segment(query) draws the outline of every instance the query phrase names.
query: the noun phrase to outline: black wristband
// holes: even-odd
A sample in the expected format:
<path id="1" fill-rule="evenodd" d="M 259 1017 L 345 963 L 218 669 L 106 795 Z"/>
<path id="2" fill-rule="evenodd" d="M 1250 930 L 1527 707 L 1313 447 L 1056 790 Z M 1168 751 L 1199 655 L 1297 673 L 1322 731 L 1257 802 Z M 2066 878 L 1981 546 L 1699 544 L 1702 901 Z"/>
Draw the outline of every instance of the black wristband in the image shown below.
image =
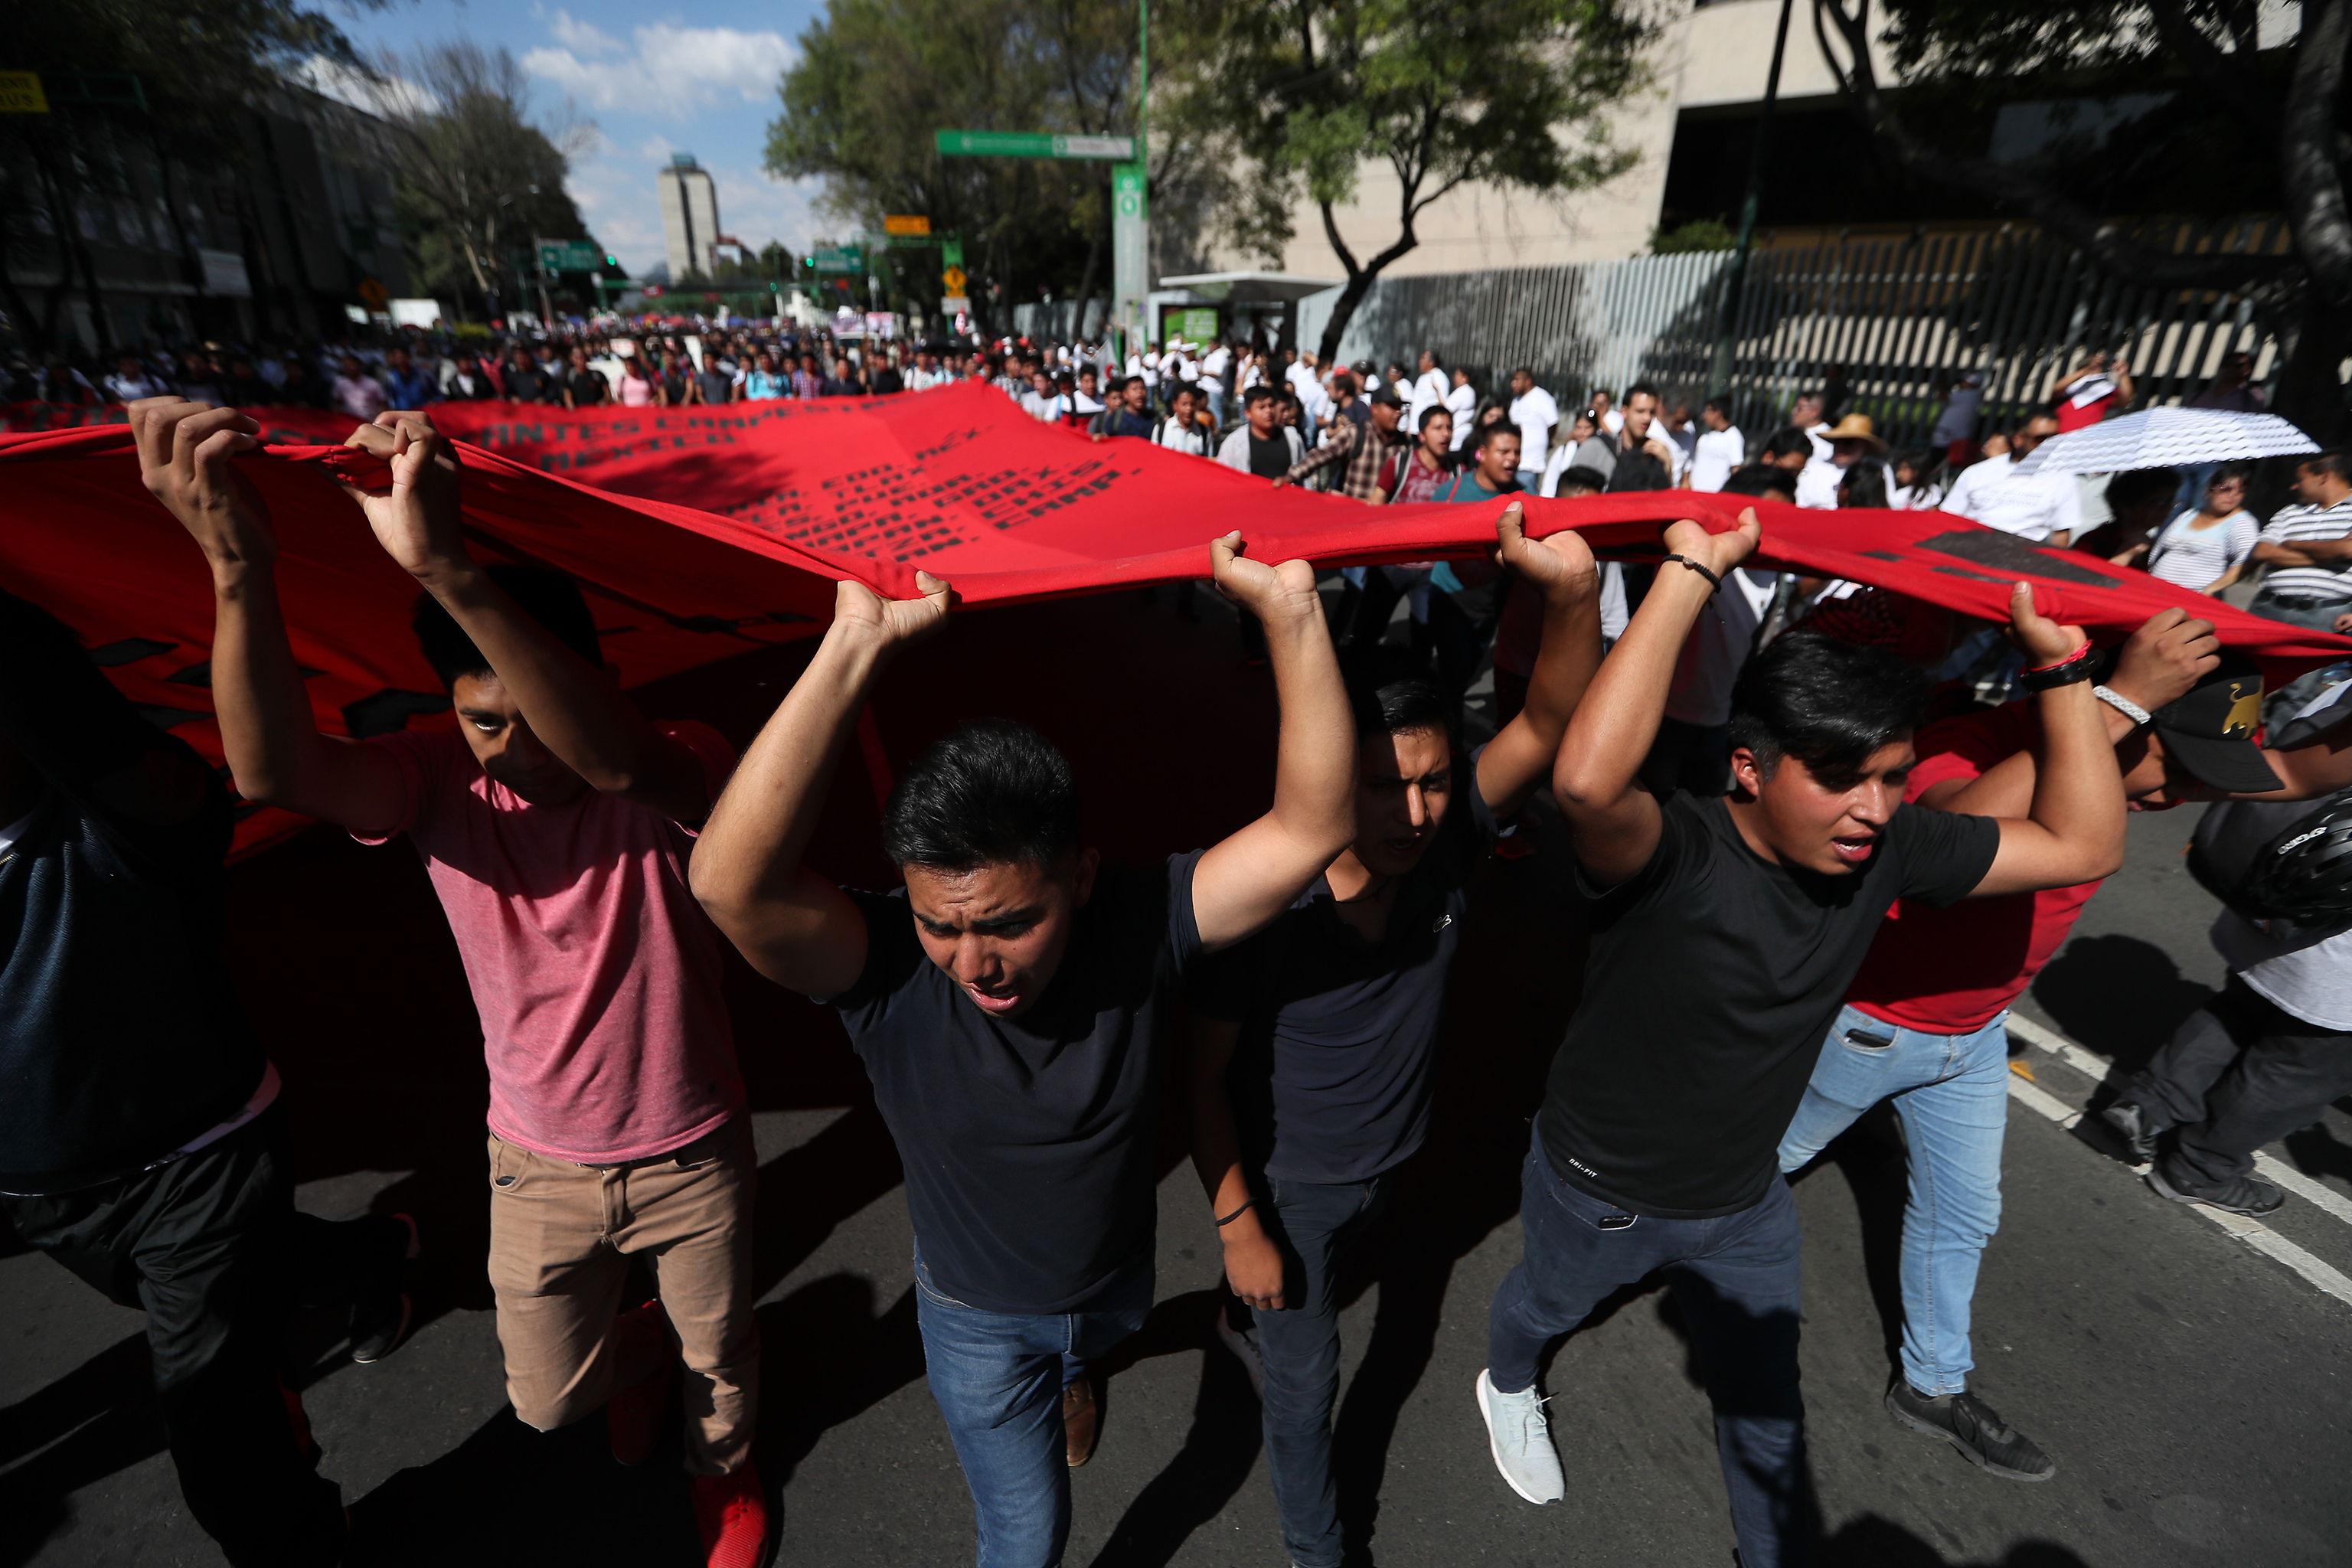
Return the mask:
<path id="1" fill-rule="evenodd" d="M 1229 1214 L 1215 1220 L 1216 1226 L 1221 1228 L 1234 1221 L 1255 1205 L 1257 1200 L 1253 1197 Z"/>
<path id="2" fill-rule="evenodd" d="M 2094 679 L 2097 668 L 2099 651 L 2095 647 L 2086 645 L 2079 653 L 2063 662 L 2045 668 L 2024 670 L 2018 678 L 2020 686 L 2029 691 L 2039 692 Z"/>
<path id="3" fill-rule="evenodd" d="M 1702 563 L 1685 556 L 1675 553 L 1668 553 L 1662 557 L 1662 563 L 1668 562 L 1679 563 L 1705 577 L 1717 591 L 1722 586 L 1722 580 L 1718 574 Z"/>

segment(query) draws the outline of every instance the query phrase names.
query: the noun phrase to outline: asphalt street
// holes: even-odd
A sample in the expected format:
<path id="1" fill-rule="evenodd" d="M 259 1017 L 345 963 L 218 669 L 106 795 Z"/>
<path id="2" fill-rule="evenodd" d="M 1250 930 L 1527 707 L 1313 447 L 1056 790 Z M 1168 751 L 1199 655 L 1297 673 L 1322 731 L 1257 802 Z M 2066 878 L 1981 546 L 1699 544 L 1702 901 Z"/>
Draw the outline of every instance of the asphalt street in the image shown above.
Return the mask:
<path id="1" fill-rule="evenodd" d="M 2077 1055 L 2017 1041 L 2002 1226 L 1977 1297 L 1978 1391 L 2059 1460 L 2049 1484 L 2004 1483 L 1885 1415 L 1903 1172 L 1888 1124 L 1865 1121 L 1796 1183 L 1808 1246 L 1804 1360 L 1811 1450 L 1831 1563 L 1986 1568 L 2352 1563 L 2352 1307 L 2269 1252 L 2151 1193 L 2090 1133 L 2053 1119 L 2090 1099 L 2102 1064 L 2139 1060 L 2222 979 L 2204 934 L 2213 906 L 2179 868 L 2190 812 L 2136 817 L 2130 857 L 2020 1010 Z M 324 1319 L 302 1320 L 289 1365 L 355 1520 L 352 1563 L 688 1563 L 694 1535 L 674 1454 L 631 1471 L 612 1465 L 596 1422 L 545 1436 L 520 1428 L 505 1405 L 483 1264 L 482 1073 L 477 1026 L 447 934 L 415 858 L 314 832 L 236 869 L 231 904 L 238 984 L 285 1077 L 308 1209 L 331 1216 L 404 1209 L 425 1227 L 419 1331 L 386 1362 L 352 1366 Z M 1559 1349 L 1547 1377 L 1569 1490 L 1562 1505 L 1527 1506 L 1493 1472 L 1472 1396 L 1491 1292 L 1517 1258 L 1517 1174 L 1545 1062 L 1580 984 L 1584 940 L 1553 832 L 1534 858 L 1489 864 L 1477 885 L 1454 986 L 1434 1132 L 1361 1255 L 1347 1314 L 1339 1469 L 1356 1563 L 1727 1565 L 1733 1551 L 1708 1414 L 1675 1310 L 1654 1281 L 1613 1299 Z M 742 973 L 731 991 L 762 1163 L 757 1269 L 765 1352 L 760 1464 L 782 1507 L 784 1564 L 951 1564 L 971 1557 L 970 1501 L 923 1379 L 897 1158 L 835 1023 Z M 1263 671 L 1244 668 L 1227 620 L 1179 623 L 1163 594 L 975 615 L 897 668 L 876 706 L 885 744 L 903 757 L 948 715 L 1000 711 L 1035 721 L 1070 751 L 1086 788 L 1088 834 L 1114 858 L 1154 856 L 1210 839 L 1263 806 L 1273 710 Z M 1158 1309 L 1112 1363 L 1101 1451 L 1076 1477 L 1073 1566 L 1279 1565 L 1284 1560 L 1246 1378 L 1209 1334 L 1216 1240 L 1172 1121 L 1163 1145 Z M 181 1505 L 146 1387 L 142 1321 L 8 1238 L 0 1259 L 0 1564 L 215 1564 L 221 1560 Z M 803 656 L 756 655 L 646 693 L 650 709 L 748 735 Z M 873 884 L 873 792 L 853 762 L 835 788 L 823 840 L 828 869 Z M 2267 1152 L 2342 1198 L 2352 1198 L 2352 1120 L 2342 1109 Z M 2324 1269 L 2352 1273 L 2352 1223 L 2299 1197 L 2267 1227 Z"/>

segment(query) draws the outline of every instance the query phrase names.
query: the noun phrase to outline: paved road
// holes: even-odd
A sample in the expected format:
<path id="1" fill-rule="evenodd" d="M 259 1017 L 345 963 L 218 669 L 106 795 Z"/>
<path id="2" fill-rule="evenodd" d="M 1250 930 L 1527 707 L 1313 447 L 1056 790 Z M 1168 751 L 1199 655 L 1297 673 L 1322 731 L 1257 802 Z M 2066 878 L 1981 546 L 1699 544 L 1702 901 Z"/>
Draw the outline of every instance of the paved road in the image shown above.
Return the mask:
<path id="1" fill-rule="evenodd" d="M 1809 1242 L 1805 1375 L 1831 1562 L 2046 1568 L 2352 1563 L 2352 1308 L 2194 1213 L 2160 1201 L 2095 1145 L 2021 1101 L 2011 1104 L 2005 1218 L 1979 1294 L 1979 1390 L 2060 1458 L 2050 1485 L 2000 1483 L 1885 1416 L 1900 1170 L 1884 1131 L 1864 1123 L 1797 1184 Z M 429 1227 L 424 1329 L 385 1363 L 351 1367 L 324 1323 L 302 1324 L 305 1401 L 361 1529 L 353 1563 L 688 1563 L 692 1533 L 676 1469 L 613 1468 L 593 1425 L 545 1437 L 520 1429 L 504 1407 L 481 1260 L 479 1039 L 446 937 L 414 862 L 318 834 L 239 868 L 234 893 L 239 979 L 289 1082 L 310 1209 L 408 1208 Z M 1518 1252 L 1515 1174 L 1547 1055 L 1578 983 L 1582 939 L 1559 865 L 1547 856 L 1490 867 L 1477 889 L 1454 994 L 1436 1128 L 1365 1263 L 1344 1322 L 1343 1500 L 1364 1563 L 1722 1564 L 1732 1556 L 1706 1410 L 1664 1293 L 1630 1290 L 1560 1349 L 1549 1374 L 1570 1496 L 1543 1510 L 1517 1500 L 1491 1471 L 1471 1397 L 1488 1297 Z M 820 1015 L 739 974 L 735 995 L 761 1156 L 762 1469 L 782 1498 L 785 1563 L 892 1565 L 970 1561 L 970 1507 L 920 1372 L 897 1163 L 839 1036 Z M 1118 854 L 1201 841 L 1252 803 L 1197 744 L 1202 721 L 1236 745 L 1262 744 L 1271 720 L 1261 677 L 1238 668 L 1223 626 L 1184 626 L 1129 598 L 981 616 L 901 668 L 877 708 L 894 752 L 916 742 L 917 688 L 956 671 L 966 710 L 1033 717 L 1066 742 L 1090 788 L 1089 832 Z M 0 1247 L 0 1564 L 216 1563 L 180 1505 L 144 1390 L 140 1318 L 100 1300 L 44 1258 Z M 1159 1310 L 1114 1369 L 1102 1452 L 1077 1478 L 1072 1565 L 1280 1564 L 1247 1383 L 1206 1333 L 1215 1242 L 1172 1131 L 1163 1159 Z M 2142 1056 L 2221 978 L 2202 933 L 2210 906 L 2177 868 L 2189 814 L 2136 818 L 2130 865 L 2096 900 L 2022 1011 L 2107 1059 Z M 793 668 L 790 654 L 758 656 L 656 702 L 743 734 Z M 871 794 L 853 771 L 836 791 L 825 843 L 842 875 L 874 877 Z M 2352 1118 L 2334 1113 L 2272 1153 L 2352 1194 Z M 2352 1273 L 2352 1226 L 2298 1201 L 2272 1227 L 2324 1263 Z M 2094 1084 L 2076 1066 L 2020 1044 L 2032 1088 L 2078 1107 Z M 1070 718 L 1117 700 L 1156 722 L 1111 736 Z M 1129 657 L 1072 661 L 1062 651 L 1126 637 Z"/>

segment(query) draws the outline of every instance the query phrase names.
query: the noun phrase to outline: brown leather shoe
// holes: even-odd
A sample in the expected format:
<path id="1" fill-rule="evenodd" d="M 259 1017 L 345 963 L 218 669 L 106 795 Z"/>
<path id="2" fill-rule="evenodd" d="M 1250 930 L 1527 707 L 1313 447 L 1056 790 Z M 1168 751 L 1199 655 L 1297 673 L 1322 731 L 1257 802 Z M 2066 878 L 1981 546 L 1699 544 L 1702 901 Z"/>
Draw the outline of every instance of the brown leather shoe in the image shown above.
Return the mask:
<path id="1" fill-rule="evenodd" d="M 1063 1388 L 1061 1407 L 1066 1429 L 1066 1460 L 1068 1467 L 1075 1469 L 1087 1464 L 1095 1451 L 1099 1433 L 1099 1407 L 1092 1378 L 1083 1378 Z"/>

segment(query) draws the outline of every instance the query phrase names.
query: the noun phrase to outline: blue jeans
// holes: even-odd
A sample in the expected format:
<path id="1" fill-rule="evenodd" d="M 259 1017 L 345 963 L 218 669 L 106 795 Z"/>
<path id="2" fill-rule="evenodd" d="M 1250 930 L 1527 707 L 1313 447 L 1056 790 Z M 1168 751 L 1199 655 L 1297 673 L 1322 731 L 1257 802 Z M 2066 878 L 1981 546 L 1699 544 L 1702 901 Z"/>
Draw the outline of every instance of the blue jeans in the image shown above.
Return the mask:
<path id="1" fill-rule="evenodd" d="M 1265 1373 L 1263 1430 L 1269 1473 L 1290 1559 L 1300 1568 L 1339 1568 L 1342 1542 L 1331 1464 L 1332 1416 L 1339 1383 L 1339 1346 L 1334 1265 L 1376 1218 L 1385 1203 L 1389 1180 L 1385 1174 L 1362 1184 L 1326 1184 L 1266 1178 L 1271 1212 L 1261 1215 L 1286 1258 L 1284 1310 L 1253 1310 Z"/>
<path id="2" fill-rule="evenodd" d="M 1155 1273 L 1148 1253 L 1124 1274 L 1096 1310 L 1077 1313 L 1040 1315 L 993 1313 L 957 1301 L 936 1288 L 919 1254 L 915 1261 L 918 1312 L 929 1385 L 949 1428 L 976 1507 L 978 1568 L 1059 1568 L 1070 1526 L 1070 1495 L 1060 1396 L 1066 1381 L 1082 1373 L 1085 1359 L 1102 1355 L 1140 1327 L 1151 1304 Z"/>
<path id="3" fill-rule="evenodd" d="M 1841 1009 L 1778 1156 L 1783 1173 L 1799 1169 L 1876 1102 L 1893 1096 L 1906 1135 L 1909 1177 L 1899 1265 L 1905 1316 L 1901 1356 L 1905 1377 L 1914 1389 L 1931 1397 L 1960 1393 L 1971 1370 L 1971 1306 L 1983 1249 L 1998 1226 L 2009 1072 L 2005 1012 L 1973 1033 L 1948 1036 L 1897 1027 L 1848 1006 Z"/>
<path id="4" fill-rule="evenodd" d="M 1549 1164 L 1538 1131 L 1523 1170 L 1524 1260 L 1504 1280 L 1489 1310 L 1489 1376 L 1497 1391 L 1515 1393 L 1534 1385 L 1539 1355 L 1550 1341 L 1573 1329 L 1610 1293 L 1663 1268 L 1686 1323 L 1715 1413 L 1720 1458 L 1742 1563 L 1748 1568 L 1782 1568 L 1810 1559 L 1811 1504 L 1807 1476 L 1799 1361 L 1801 1237 L 1789 1185 L 1773 1180 L 1760 1201 L 1738 1214 L 1695 1220 L 1636 1216 L 1562 1182 Z"/>

